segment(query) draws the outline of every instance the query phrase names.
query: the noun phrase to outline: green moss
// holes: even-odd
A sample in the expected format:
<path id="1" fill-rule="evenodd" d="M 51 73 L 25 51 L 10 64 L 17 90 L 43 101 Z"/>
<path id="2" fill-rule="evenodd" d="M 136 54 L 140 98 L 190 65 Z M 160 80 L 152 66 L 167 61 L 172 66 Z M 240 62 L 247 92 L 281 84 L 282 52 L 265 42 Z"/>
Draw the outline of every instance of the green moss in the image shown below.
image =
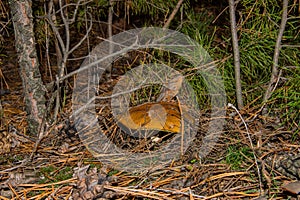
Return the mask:
<path id="1" fill-rule="evenodd" d="M 39 176 L 44 178 L 40 179 L 40 183 L 53 183 L 65 180 L 72 178 L 73 172 L 72 168 L 68 166 L 61 169 L 58 168 L 51 165 L 49 165 L 49 166 L 41 168 L 40 169 Z"/>

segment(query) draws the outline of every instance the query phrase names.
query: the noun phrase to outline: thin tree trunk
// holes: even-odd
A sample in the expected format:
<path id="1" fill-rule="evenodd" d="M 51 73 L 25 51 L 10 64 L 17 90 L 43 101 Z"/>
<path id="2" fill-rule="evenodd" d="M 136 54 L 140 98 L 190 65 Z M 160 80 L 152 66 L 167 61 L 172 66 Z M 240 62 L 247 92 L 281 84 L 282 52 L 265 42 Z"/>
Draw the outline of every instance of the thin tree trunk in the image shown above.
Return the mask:
<path id="1" fill-rule="evenodd" d="M 240 64 L 240 58 L 238 42 L 237 31 L 236 25 L 235 8 L 235 1 L 233 0 L 229 0 L 229 5 L 230 19 L 231 25 L 232 39 L 233 47 L 234 61 L 235 73 L 236 91 L 237 104 L 239 109 L 243 108 L 242 90 L 241 83 Z"/>
<path id="2" fill-rule="evenodd" d="M 271 96 L 273 91 L 275 90 L 276 82 L 278 81 L 279 75 L 278 65 L 280 52 L 281 47 L 281 43 L 283 35 L 287 21 L 288 11 L 288 0 L 283 0 L 283 8 L 282 6 L 283 11 L 281 21 L 280 27 L 276 42 L 275 49 L 273 57 L 273 62 L 271 78 L 266 91 L 264 95 L 264 97 L 263 101 L 266 103 Z"/>
<path id="3" fill-rule="evenodd" d="M 18 54 L 18 62 L 20 66 L 20 75 L 22 79 L 24 93 L 27 113 L 29 114 L 27 120 L 30 133 L 37 136 L 42 129 L 43 119 L 45 111 L 45 91 L 41 76 L 39 69 L 39 64 L 36 52 L 35 44 L 34 31 L 33 33 L 32 8 L 31 9 L 32 2 L 29 0 L 9 0 L 10 8 L 14 27 L 15 35 L 15 42 L 16 50 Z"/>
<path id="4" fill-rule="evenodd" d="M 112 35 L 113 35 L 112 31 L 113 15 L 113 0 L 109 0 L 109 4 L 108 21 L 108 36 L 109 40 L 112 40 Z M 107 71 L 107 78 L 110 79 L 111 79 L 112 67 L 111 59 L 109 59 L 109 66 L 106 71 Z M 114 46 L 113 41 L 110 41 L 109 46 L 109 54 L 112 54 L 114 51 Z"/>

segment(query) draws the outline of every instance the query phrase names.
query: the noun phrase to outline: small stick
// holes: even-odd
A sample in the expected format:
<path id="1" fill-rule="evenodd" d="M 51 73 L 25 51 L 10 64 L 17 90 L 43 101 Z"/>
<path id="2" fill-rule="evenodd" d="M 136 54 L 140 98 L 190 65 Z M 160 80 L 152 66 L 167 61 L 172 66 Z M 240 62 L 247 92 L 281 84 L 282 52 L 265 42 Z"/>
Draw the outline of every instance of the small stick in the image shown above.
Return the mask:
<path id="1" fill-rule="evenodd" d="M 174 18 L 180 7 L 183 2 L 183 0 L 179 0 L 176 6 L 173 11 L 169 17 L 167 21 L 163 27 L 164 28 L 168 28 L 171 22 Z"/>

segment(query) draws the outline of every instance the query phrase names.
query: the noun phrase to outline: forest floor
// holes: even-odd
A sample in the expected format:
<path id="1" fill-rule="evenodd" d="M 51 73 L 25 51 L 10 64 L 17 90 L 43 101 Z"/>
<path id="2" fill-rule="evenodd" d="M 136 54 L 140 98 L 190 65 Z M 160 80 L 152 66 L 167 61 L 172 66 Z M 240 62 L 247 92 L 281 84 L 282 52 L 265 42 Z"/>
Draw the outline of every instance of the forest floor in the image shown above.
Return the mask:
<path id="1" fill-rule="evenodd" d="M 71 106 L 71 93 L 67 94 L 65 104 L 58 116 L 57 122 L 49 127 L 49 133 L 38 146 L 37 152 L 33 153 L 36 138 L 28 135 L 26 129 L 27 125 L 21 78 L 19 77 L 16 54 L 13 49 L 13 41 L 8 41 L 3 52 L 1 71 L 1 88 L 3 92 L 1 96 L 1 136 L 0 175 L 0 199 L 191 199 L 254 199 L 259 197 L 267 199 L 289 199 L 296 198 L 292 194 L 285 192 L 281 186 L 299 178 L 299 172 L 290 167 L 291 163 L 300 162 L 299 151 L 299 142 L 293 139 L 293 133 L 282 127 L 278 127 L 279 122 L 277 116 L 263 116 L 258 113 L 259 107 L 247 104 L 241 113 L 246 119 L 251 116 L 258 115 L 254 121 L 247 121 L 252 146 L 246 129 L 238 115 L 226 117 L 226 125 L 211 153 L 201 160 L 193 154 L 189 155 L 189 159 L 178 159 L 161 168 L 141 173 L 129 173 L 120 169 L 114 169 L 104 164 L 93 156 L 83 144 L 78 135 L 70 117 L 72 113 Z M 235 111 L 228 108 L 227 113 L 232 113 Z"/>

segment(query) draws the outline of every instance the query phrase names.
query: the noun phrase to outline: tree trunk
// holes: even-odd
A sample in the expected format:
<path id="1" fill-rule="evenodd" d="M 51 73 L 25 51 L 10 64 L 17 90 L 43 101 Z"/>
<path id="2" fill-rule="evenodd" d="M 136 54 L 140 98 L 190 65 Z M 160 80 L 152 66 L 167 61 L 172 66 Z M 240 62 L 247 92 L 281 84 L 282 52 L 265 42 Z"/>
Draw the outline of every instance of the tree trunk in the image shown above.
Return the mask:
<path id="1" fill-rule="evenodd" d="M 29 0 L 9 0 L 10 8 L 14 27 L 15 35 L 15 44 L 16 50 L 18 54 L 18 62 L 20 66 L 20 75 L 22 79 L 24 93 L 26 106 L 26 110 L 28 115 L 27 120 L 30 133 L 37 136 L 42 127 L 44 114 L 46 110 L 45 107 L 45 91 L 41 76 L 39 69 L 39 65 L 35 45 L 35 41 L 33 29 L 32 12 L 32 7 L 31 9 L 32 2 Z"/>

